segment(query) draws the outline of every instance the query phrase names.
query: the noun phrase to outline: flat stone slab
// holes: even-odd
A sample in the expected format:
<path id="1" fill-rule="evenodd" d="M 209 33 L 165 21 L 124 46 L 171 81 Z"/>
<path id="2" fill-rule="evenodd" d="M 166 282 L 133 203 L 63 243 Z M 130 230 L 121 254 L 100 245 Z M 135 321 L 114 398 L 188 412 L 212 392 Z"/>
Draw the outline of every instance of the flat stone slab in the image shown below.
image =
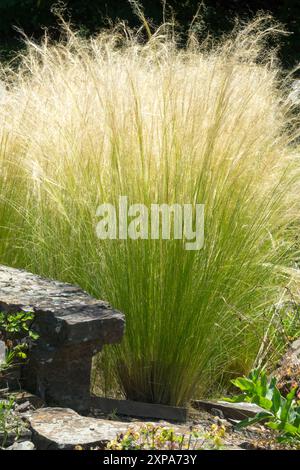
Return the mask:
<path id="1" fill-rule="evenodd" d="M 81 416 L 71 409 L 65 408 L 43 408 L 32 413 L 28 420 L 33 433 L 32 440 L 38 450 L 51 450 L 55 449 L 66 450 L 71 450 L 78 445 L 84 448 L 96 447 L 104 448 L 109 441 L 116 438 L 118 433 L 126 431 L 129 425 L 124 423 Z"/>
<path id="2" fill-rule="evenodd" d="M 19 407 L 25 404 L 29 403 L 30 407 L 37 409 L 41 408 L 45 406 L 45 402 L 38 396 L 26 391 L 18 391 L 13 393 L 9 393 L 8 395 L 13 398 L 17 405 Z M 21 411 L 20 410 L 18 407 L 18 411 Z"/>
<path id="3" fill-rule="evenodd" d="M 258 413 L 265 410 L 255 404 L 249 403 L 230 403 L 222 401 L 195 400 L 194 400 L 191 403 L 194 408 L 207 411 L 213 413 L 213 410 L 219 410 L 223 413 L 224 417 L 236 420 L 242 420 L 246 418 L 252 418 Z"/>
<path id="4" fill-rule="evenodd" d="M 64 344 L 73 344 L 94 341 L 98 341 L 104 344 L 117 342 L 122 338 L 124 329 L 124 315 L 120 312 L 111 308 L 107 302 L 93 298 L 77 286 L 48 279 L 20 270 L 0 265 L 0 310 L 14 312 L 21 311 L 33 311 L 35 315 L 35 322 L 38 326 L 39 332 L 43 339 L 53 345 Z"/>
<path id="5" fill-rule="evenodd" d="M 137 420 L 115 421 L 99 418 L 84 417 L 79 415 L 71 409 L 59 408 L 45 408 L 33 412 L 27 419 L 32 431 L 32 440 L 37 450 L 71 450 L 78 446 L 83 449 L 105 449 L 107 443 L 117 438 L 119 434 L 124 434 L 129 428 L 133 431 L 141 432 L 141 427 L 149 426 L 160 427 L 166 429 L 172 429 L 174 433 L 180 436 L 189 436 L 191 429 L 200 435 L 191 436 L 191 450 L 195 444 L 199 444 L 201 448 L 209 448 L 213 443 L 206 435 L 212 431 L 212 422 L 220 423 L 219 417 L 217 420 L 205 418 L 183 424 L 177 423 L 176 424 L 165 421 L 147 421 Z M 233 431 L 234 426 L 225 420 L 221 420 L 226 429 L 225 435 L 223 439 L 224 450 L 243 450 L 243 446 L 261 437 L 261 432 L 255 432 L 247 430 L 247 434 L 244 434 L 242 429 L 239 433 Z M 268 431 L 262 429 L 263 435 Z"/>

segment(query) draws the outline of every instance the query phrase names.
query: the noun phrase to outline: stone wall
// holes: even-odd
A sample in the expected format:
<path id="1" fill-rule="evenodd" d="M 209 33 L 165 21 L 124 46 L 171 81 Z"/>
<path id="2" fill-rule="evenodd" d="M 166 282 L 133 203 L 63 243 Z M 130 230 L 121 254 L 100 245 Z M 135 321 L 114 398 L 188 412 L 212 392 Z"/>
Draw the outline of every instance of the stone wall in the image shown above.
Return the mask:
<path id="1" fill-rule="evenodd" d="M 43 278 L 25 271 L 11 268 L 0 265 L 0 311 L 10 312 L 31 311 L 35 313 L 34 328 L 39 334 L 39 338 L 29 352 L 27 364 L 22 367 L 21 376 L 22 387 L 40 396 L 50 405 L 68 406 L 79 411 L 88 410 L 90 395 L 90 379 L 92 359 L 93 355 L 100 351 L 103 345 L 120 342 L 124 333 L 125 319 L 122 313 L 114 309 L 106 302 L 93 298 L 77 286 Z"/>

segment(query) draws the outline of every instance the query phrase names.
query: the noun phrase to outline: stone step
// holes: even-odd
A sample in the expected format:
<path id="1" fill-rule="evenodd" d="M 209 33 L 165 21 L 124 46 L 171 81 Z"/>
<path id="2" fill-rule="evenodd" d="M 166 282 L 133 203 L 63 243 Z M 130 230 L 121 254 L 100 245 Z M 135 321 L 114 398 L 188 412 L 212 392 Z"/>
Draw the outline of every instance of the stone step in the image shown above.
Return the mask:
<path id="1" fill-rule="evenodd" d="M 221 412 L 224 417 L 235 420 L 242 420 L 246 418 L 250 418 L 254 417 L 258 413 L 264 411 L 263 409 L 255 404 L 249 403 L 232 403 L 221 401 L 197 400 L 192 400 L 191 404 L 195 409 L 208 411 L 213 414 L 218 414 L 218 411 Z"/>
<path id="2" fill-rule="evenodd" d="M 32 440 L 38 450 L 71 450 L 78 446 L 87 449 L 94 447 L 98 447 L 103 449 L 110 440 L 115 439 L 118 433 L 127 431 L 128 424 L 115 421 L 105 420 L 81 416 L 71 409 L 65 408 L 44 408 L 34 412 L 28 419 L 32 432 Z"/>
<path id="3" fill-rule="evenodd" d="M 106 344 L 118 342 L 122 338 L 124 330 L 124 315 L 120 312 L 111 308 L 107 302 L 93 298 L 79 287 L 45 278 L 20 270 L 0 265 L 0 310 L 12 312 L 23 311 L 33 311 L 35 315 L 35 324 L 44 341 L 53 345 L 79 343 L 93 341 L 101 341 Z"/>
<path id="4" fill-rule="evenodd" d="M 28 359 L 21 372 L 21 384 L 23 388 L 41 397 L 47 404 L 57 406 L 66 406 L 82 412 L 88 412 L 90 405 L 90 381 L 92 361 L 93 356 L 102 349 L 103 345 L 119 342 L 123 336 L 125 324 L 125 318 L 122 313 L 114 309 L 106 302 L 94 298 L 78 287 L 38 276 L 25 271 L 0 265 L 0 311 L 15 313 L 19 311 L 34 311 L 34 321 L 32 327 L 40 336 L 28 353 Z"/>

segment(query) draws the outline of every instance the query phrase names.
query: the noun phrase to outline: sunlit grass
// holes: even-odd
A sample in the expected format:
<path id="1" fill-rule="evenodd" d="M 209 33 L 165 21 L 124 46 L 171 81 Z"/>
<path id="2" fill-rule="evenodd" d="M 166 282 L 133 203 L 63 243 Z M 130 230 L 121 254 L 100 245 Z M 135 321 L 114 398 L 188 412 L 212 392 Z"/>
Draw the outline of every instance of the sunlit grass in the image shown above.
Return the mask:
<path id="1" fill-rule="evenodd" d="M 126 335 L 121 345 L 110 349 L 109 372 L 114 372 L 125 395 L 132 399 L 180 405 L 196 394 L 204 394 L 233 375 L 246 373 L 253 365 L 271 316 L 271 308 L 290 276 L 283 267 L 292 264 L 294 233 L 290 225 L 297 215 L 298 195 L 295 151 L 292 144 L 297 127 L 277 63 L 266 47 L 267 38 L 277 30 L 264 19 L 259 19 L 216 47 L 198 44 L 192 37 L 188 49 L 177 49 L 175 40 L 163 27 L 143 46 L 131 32 L 112 32 L 86 42 L 69 31 L 67 40 L 56 45 L 29 43 L 19 70 L 7 69 L 2 72 L 5 89 L 0 96 L 0 223 L 1 229 L 0 262 L 22 267 L 41 274 L 77 283 L 94 295 L 104 298 L 126 314 Z M 205 245 L 201 251 L 185 251 L 179 240 L 98 240 L 95 233 L 97 206 L 103 202 L 117 203 L 120 195 L 127 195 L 130 203 L 205 203 Z"/>

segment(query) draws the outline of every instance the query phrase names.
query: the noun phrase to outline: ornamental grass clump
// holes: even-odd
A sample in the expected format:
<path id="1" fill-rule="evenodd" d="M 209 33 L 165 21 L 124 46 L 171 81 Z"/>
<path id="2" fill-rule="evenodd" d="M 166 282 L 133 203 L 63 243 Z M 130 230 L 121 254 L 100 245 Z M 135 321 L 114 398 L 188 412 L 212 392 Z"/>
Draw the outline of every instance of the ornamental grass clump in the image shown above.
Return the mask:
<path id="1" fill-rule="evenodd" d="M 110 348 L 102 361 L 106 376 L 113 375 L 124 395 L 130 399 L 183 406 L 194 395 L 205 395 L 221 384 L 226 385 L 233 376 L 246 374 L 254 363 L 271 319 L 271 306 L 278 300 L 282 287 L 289 283 L 293 255 L 294 231 L 299 199 L 296 149 L 294 144 L 298 130 L 297 116 L 287 94 L 288 79 L 284 80 L 273 51 L 267 48 L 269 38 L 277 34 L 279 27 L 268 18 L 259 18 L 216 43 L 208 39 L 200 43 L 192 32 L 187 47 L 178 48 L 176 36 L 165 25 L 149 35 L 148 40 L 122 26 L 86 41 L 66 26 L 61 41 L 53 44 L 47 36 L 41 45 L 27 39 L 27 49 L 14 64 L 3 67 L 0 100 L 0 262 L 66 281 L 77 283 L 92 294 L 105 299 L 126 314 L 126 334 L 121 344 Z M 127 196 L 129 204 L 205 204 L 205 236 L 202 250 L 184 250 L 182 239 L 99 240 L 96 235 L 97 207 L 103 203 L 118 205 L 119 196 Z"/>

